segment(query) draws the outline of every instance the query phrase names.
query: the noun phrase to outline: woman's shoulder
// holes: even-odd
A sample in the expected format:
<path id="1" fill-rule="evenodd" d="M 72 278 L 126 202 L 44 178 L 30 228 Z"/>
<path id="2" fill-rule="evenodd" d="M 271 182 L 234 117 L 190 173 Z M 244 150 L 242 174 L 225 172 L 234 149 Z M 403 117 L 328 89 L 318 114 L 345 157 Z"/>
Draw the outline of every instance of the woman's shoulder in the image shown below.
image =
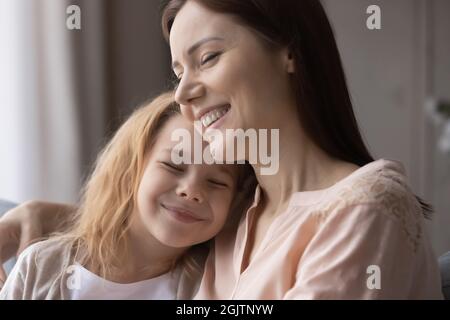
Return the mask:
<path id="1" fill-rule="evenodd" d="M 409 187 L 406 174 L 402 164 L 395 161 L 382 159 L 373 162 L 357 170 L 334 187 L 329 193 L 322 203 L 318 211 L 323 222 L 334 216 L 345 215 L 349 215 L 349 211 L 353 211 L 358 217 L 378 223 L 383 222 L 387 225 L 393 223 L 402 230 L 412 244 L 416 247 L 422 235 L 423 229 L 423 221 L 422 208 L 416 197 Z"/>
<path id="2" fill-rule="evenodd" d="M 407 205 L 415 207 L 410 209 L 418 209 L 420 206 L 409 186 L 408 181 L 403 165 L 397 161 L 381 159 L 370 163 L 360 168 L 335 186 L 334 190 L 330 191 L 329 201 L 340 201 L 343 206 L 351 206 L 363 204 L 375 206 L 379 206 L 385 208 L 402 205 Z"/>

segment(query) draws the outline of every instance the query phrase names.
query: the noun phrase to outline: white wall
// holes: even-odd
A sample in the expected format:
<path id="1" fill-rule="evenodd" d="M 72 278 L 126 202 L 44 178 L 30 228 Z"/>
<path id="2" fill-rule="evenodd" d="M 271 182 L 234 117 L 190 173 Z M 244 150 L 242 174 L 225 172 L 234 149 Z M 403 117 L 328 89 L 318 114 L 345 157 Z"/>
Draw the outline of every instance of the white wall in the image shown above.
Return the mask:
<path id="1" fill-rule="evenodd" d="M 402 161 L 407 171 L 411 185 L 416 193 L 422 196 L 436 207 L 436 213 L 430 227 L 430 231 L 434 247 L 437 255 L 450 250 L 450 156 L 439 154 L 435 147 L 436 131 L 424 110 L 424 102 L 427 97 L 450 97 L 450 1 L 444 0 L 323 0 L 326 9 L 334 28 L 338 44 L 342 57 L 356 113 L 364 136 L 375 158 L 392 158 Z M 374 4 L 381 7 L 382 30 L 370 30 L 366 27 L 367 7 Z"/>
<path id="2" fill-rule="evenodd" d="M 434 0 L 430 1 L 431 7 L 430 27 L 433 37 L 430 55 L 430 60 L 432 71 L 430 77 L 430 89 L 435 97 L 450 101 L 450 1 L 446 0 Z M 430 170 L 433 174 L 428 183 L 432 192 L 432 200 L 437 212 L 433 226 L 433 232 L 432 236 L 436 246 L 436 250 L 440 253 L 450 250 L 450 155 L 444 155 L 432 145 L 430 147 L 430 157 L 434 158 L 430 166 Z M 440 134 L 439 128 L 433 130 L 436 137 Z"/>

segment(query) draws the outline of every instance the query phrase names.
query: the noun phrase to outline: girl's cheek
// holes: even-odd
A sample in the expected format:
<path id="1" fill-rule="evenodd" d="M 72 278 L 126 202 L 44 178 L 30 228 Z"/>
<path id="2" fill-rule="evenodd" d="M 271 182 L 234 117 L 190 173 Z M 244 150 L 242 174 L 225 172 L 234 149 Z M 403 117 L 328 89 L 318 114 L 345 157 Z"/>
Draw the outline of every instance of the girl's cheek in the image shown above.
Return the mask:
<path id="1" fill-rule="evenodd" d="M 232 202 L 233 198 L 233 193 L 230 191 L 223 192 L 225 191 L 221 190 L 220 192 L 216 192 L 214 196 L 210 198 L 210 201 L 212 208 L 216 209 L 220 209 L 222 211 L 226 211 L 230 206 Z M 210 195 L 212 195 L 211 192 Z"/>

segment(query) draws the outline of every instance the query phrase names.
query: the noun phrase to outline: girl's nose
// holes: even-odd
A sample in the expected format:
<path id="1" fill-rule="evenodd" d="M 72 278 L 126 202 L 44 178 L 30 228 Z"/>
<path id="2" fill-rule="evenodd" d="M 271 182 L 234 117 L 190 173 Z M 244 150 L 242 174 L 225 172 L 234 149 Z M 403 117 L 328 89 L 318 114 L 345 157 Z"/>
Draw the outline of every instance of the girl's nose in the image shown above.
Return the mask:
<path id="1" fill-rule="evenodd" d="M 204 202 L 204 197 L 200 187 L 198 183 L 192 182 L 188 181 L 190 182 L 185 182 L 179 185 L 176 190 L 176 194 L 181 197 L 187 200 L 196 202 L 200 204 Z"/>

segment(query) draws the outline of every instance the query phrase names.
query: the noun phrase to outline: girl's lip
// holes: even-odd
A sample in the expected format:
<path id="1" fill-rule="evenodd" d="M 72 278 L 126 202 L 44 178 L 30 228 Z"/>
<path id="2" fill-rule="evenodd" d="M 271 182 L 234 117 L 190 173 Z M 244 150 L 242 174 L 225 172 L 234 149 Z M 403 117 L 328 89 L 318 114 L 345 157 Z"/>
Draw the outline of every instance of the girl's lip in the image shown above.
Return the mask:
<path id="1" fill-rule="evenodd" d="M 185 209 L 173 206 L 161 204 L 162 207 L 168 212 L 170 216 L 181 222 L 186 223 L 193 223 L 198 222 L 204 220 L 198 217 L 190 211 Z"/>

